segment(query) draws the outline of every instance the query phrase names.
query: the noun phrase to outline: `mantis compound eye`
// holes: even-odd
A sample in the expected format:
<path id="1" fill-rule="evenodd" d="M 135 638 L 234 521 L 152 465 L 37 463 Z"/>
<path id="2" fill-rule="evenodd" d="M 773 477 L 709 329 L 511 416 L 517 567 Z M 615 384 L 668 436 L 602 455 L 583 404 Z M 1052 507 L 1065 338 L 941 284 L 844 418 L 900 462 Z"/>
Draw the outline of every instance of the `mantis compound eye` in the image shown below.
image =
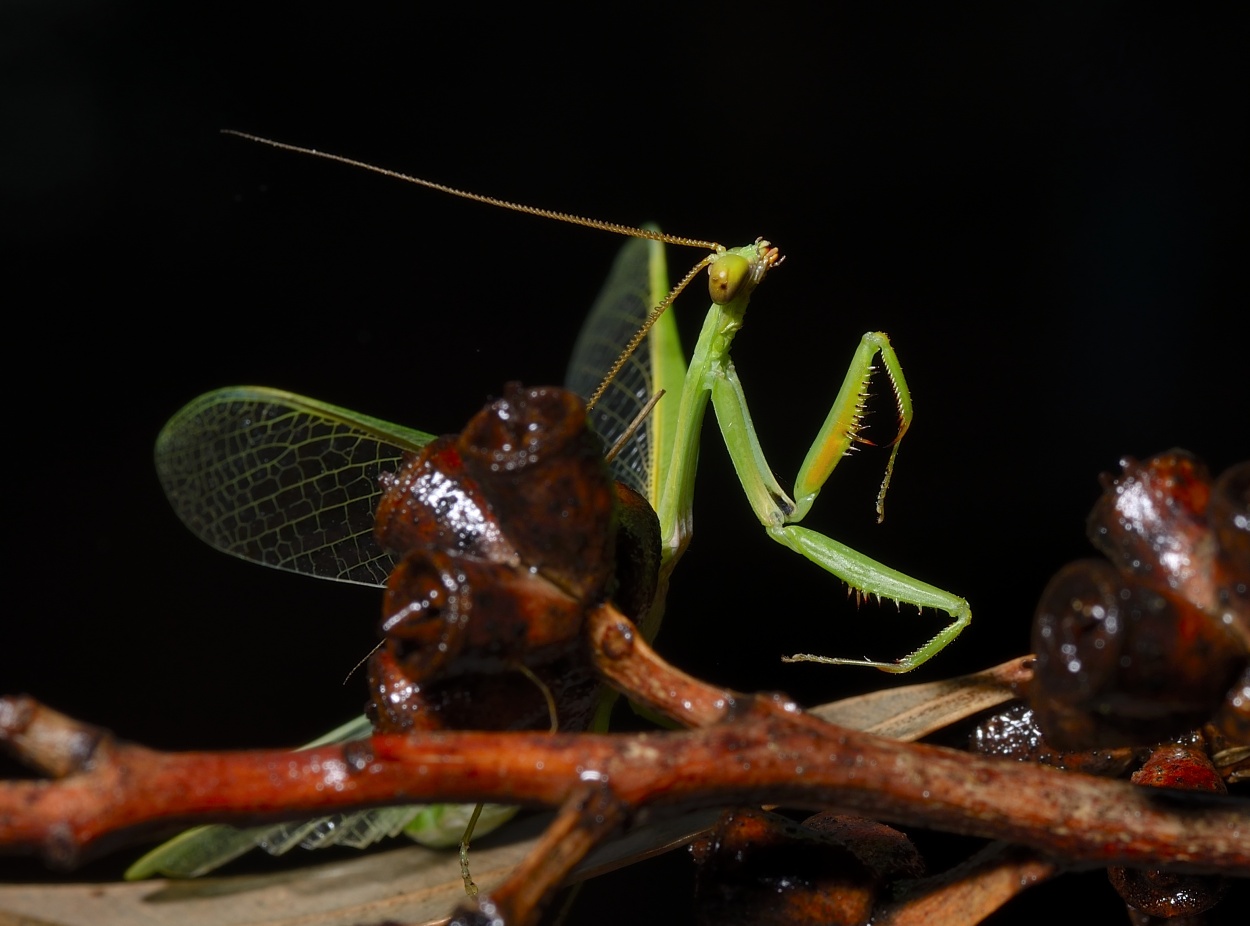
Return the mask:
<path id="1" fill-rule="evenodd" d="M 732 301 L 739 293 L 750 276 L 750 265 L 746 258 L 736 254 L 725 253 L 717 257 L 709 267 L 709 290 L 712 301 L 718 305 L 723 305 Z"/>

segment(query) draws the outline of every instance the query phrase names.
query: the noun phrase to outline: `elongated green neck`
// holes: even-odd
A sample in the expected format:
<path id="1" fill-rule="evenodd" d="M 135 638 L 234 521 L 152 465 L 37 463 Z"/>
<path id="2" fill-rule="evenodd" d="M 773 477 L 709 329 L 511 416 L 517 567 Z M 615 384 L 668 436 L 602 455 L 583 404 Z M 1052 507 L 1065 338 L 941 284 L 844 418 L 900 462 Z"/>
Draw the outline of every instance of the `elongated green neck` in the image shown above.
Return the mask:
<path id="1" fill-rule="evenodd" d="M 751 294 L 775 259 L 757 245 L 753 244 L 726 252 L 739 255 L 750 263 L 749 275 L 731 300 L 721 305 L 711 304 L 693 350 L 681 394 L 674 431 L 676 436 L 673 454 L 657 507 L 662 533 L 663 560 L 662 573 L 667 576 L 685 549 L 692 533 L 692 508 L 697 460 L 697 444 L 714 380 L 730 362 L 728 352 L 734 337 L 742 325 Z"/>

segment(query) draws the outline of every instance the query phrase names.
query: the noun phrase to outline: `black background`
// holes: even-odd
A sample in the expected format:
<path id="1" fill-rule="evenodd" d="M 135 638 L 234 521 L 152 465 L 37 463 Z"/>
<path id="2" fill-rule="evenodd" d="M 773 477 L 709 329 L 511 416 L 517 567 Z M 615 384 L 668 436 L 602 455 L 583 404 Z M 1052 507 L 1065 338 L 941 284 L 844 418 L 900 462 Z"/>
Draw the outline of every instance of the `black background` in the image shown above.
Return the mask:
<path id="1" fill-rule="evenodd" d="M 352 714 L 364 700 L 362 677 L 340 682 L 374 642 L 378 594 L 264 570 L 213 553 L 185 532 L 160 496 L 150 449 L 164 419 L 209 387 L 248 382 L 278 386 L 434 432 L 454 430 L 506 381 L 559 382 L 578 326 L 619 244 L 613 237 L 464 203 L 363 173 L 220 136 L 221 127 L 251 131 L 528 203 L 739 244 L 765 234 L 789 256 L 755 298 L 734 354 L 770 462 L 788 485 L 865 329 L 887 330 L 899 351 L 917 406 L 881 527 L 871 510 L 884 454 L 865 450 L 839 468 L 806 523 L 971 601 L 975 623 L 915 678 L 960 674 L 1027 651 L 1030 611 L 1047 577 L 1063 562 L 1090 553 L 1082 528 L 1103 472 L 1119 460 L 1184 445 L 1219 470 L 1246 456 L 1246 32 L 1210 13 L 1125 3 L 829 8 L 822 12 L 733 3 L 688 14 L 632 6 L 565 14 L 404 5 L 402 13 L 360 3 L 317 14 L 304 5 L 7 4 L 1 12 L 0 222 L 8 279 L 6 342 L 9 606 L 0 643 L 0 691 L 28 691 L 64 710 L 161 748 L 222 748 L 300 743 Z M 714 428 L 705 429 L 693 545 L 675 577 L 659 648 L 677 664 L 735 688 L 782 688 L 809 704 L 897 682 L 869 671 L 778 664 L 795 650 L 891 658 L 916 646 L 937 623 L 846 600 L 839 583 L 770 542 L 754 524 Z M 636 878 L 670 876 L 678 898 L 691 882 L 684 858 Z M 681 305 L 688 347 L 705 305 L 697 294 Z"/>

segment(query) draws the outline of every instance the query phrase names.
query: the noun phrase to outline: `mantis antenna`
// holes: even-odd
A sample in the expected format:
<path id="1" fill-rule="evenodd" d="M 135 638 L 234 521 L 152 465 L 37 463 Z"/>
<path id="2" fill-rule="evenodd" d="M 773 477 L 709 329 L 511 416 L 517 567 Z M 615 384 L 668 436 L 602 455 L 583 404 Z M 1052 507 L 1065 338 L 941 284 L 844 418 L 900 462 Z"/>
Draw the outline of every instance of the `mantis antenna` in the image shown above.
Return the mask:
<path id="1" fill-rule="evenodd" d="M 652 309 L 646 320 L 621 353 L 587 403 L 588 411 L 593 408 L 621 368 L 644 340 L 649 330 L 700 270 L 707 266 L 727 249 L 717 242 L 668 234 L 656 230 L 605 221 L 518 203 L 491 196 L 474 193 L 392 170 L 352 158 L 308 147 L 291 144 L 231 129 L 222 129 L 221 133 L 275 148 L 347 165 L 380 175 L 476 202 L 535 216 L 631 237 L 654 240 L 669 244 L 702 248 L 711 252 L 690 270 L 661 303 Z"/>

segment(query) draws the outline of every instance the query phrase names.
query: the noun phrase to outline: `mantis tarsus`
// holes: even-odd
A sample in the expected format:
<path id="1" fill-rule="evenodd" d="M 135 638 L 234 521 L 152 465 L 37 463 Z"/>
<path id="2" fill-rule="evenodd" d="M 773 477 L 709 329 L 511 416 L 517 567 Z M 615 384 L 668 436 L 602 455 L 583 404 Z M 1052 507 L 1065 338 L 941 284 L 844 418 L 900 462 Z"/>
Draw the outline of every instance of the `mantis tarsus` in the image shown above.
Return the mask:
<path id="1" fill-rule="evenodd" d="M 662 615 L 667 579 L 690 541 L 698 440 L 708 403 L 713 406 L 730 457 L 752 508 L 770 537 L 842 579 L 860 596 L 884 597 L 947 612 L 954 619 L 927 643 L 895 662 L 798 655 L 790 659 L 870 666 L 894 673 L 910 671 L 943 649 L 971 620 L 965 600 L 907 576 L 800 524 L 836 465 L 858 439 L 875 357 L 879 357 L 891 386 L 900 421 L 876 503 L 880 517 L 898 449 L 912 418 L 910 394 L 895 352 L 884 333 L 864 335 L 824 423 L 799 471 L 793 499 L 777 483 L 762 451 L 729 350 L 753 290 L 782 257 L 766 240 L 738 249 L 564 215 L 463 192 L 336 156 L 244 135 L 252 140 L 349 164 L 475 200 L 635 236 L 625 248 L 586 323 L 570 364 L 568 386 L 584 396 L 594 390 L 628 338 L 648 319 L 644 346 L 629 352 L 595 393 L 593 419 L 610 445 L 647 399 L 663 389 L 671 398 L 658 404 L 637 438 L 613 464 L 616 474 L 644 494 L 658 512 L 663 542 L 660 593 L 642 631 L 653 638 Z M 403 451 L 422 447 L 432 436 L 292 394 L 252 386 L 209 393 L 192 402 L 170 421 L 157 444 L 157 462 L 166 491 L 179 514 L 193 531 L 219 549 L 268 565 L 337 580 L 377 585 L 384 580 L 392 561 L 371 541 L 378 472 L 395 467 Z M 713 302 L 687 367 L 683 358 L 672 313 L 663 311 L 703 266 L 708 266 Z M 706 247 L 710 253 L 670 292 L 662 249 L 665 242 Z M 406 815 L 376 816 L 347 842 L 363 845 L 404 826 Z M 326 832 L 284 831 L 280 838 L 290 844 Z M 341 737 L 368 732 L 359 721 L 335 732 Z M 455 842 L 432 830 L 422 841 L 444 844 Z M 166 862 L 135 866 L 140 877 Z"/>

